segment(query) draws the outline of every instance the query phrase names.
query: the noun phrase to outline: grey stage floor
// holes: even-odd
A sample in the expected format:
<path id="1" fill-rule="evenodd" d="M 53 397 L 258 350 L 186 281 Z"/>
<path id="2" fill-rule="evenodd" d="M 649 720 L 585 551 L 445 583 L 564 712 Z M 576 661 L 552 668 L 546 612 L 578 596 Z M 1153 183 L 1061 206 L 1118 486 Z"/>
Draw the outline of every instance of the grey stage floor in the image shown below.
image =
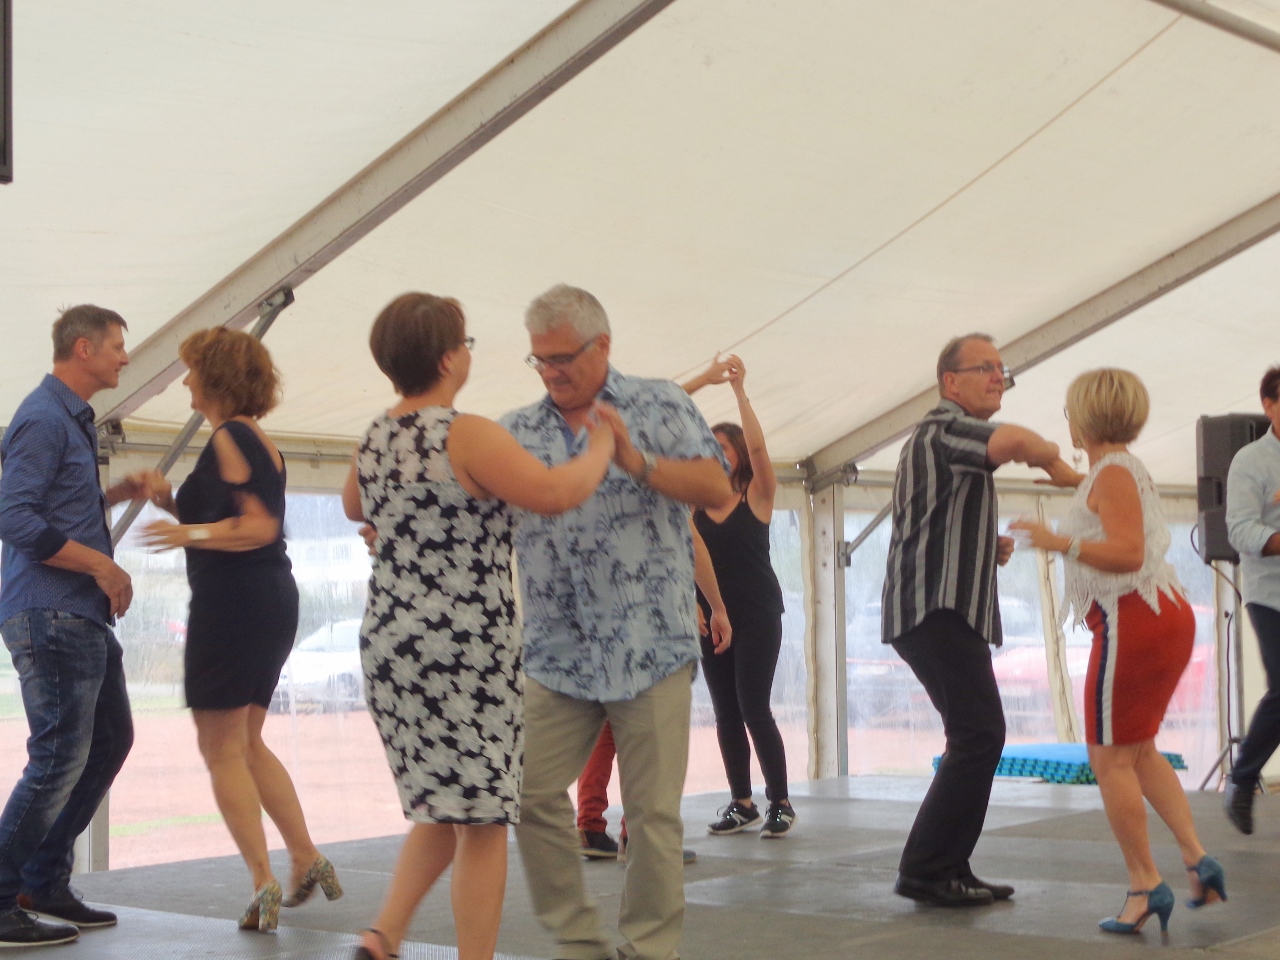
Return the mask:
<path id="1" fill-rule="evenodd" d="M 1167 940 L 1154 920 L 1140 937 L 1122 938 L 1098 932 L 1096 921 L 1120 908 L 1126 884 L 1119 854 L 1109 833 L 1095 788 L 999 781 L 974 865 L 980 875 L 1016 884 L 1014 901 L 979 910 L 951 911 L 919 906 L 891 894 L 898 853 L 928 780 L 913 778 L 860 778 L 816 782 L 792 788 L 800 820 L 792 837 L 764 843 L 754 834 L 709 838 L 703 830 L 723 796 L 687 797 L 685 808 L 688 843 L 700 857 L 685 873 L 688 909 L 682 955 L 686 960 L 783 958 L 1008 958 L 1111 960 L 1158 948 L 1166 958 L 1280 959 L 1280 803 L 1275 796 L 1258 799 L 1259 832 L 1242 837 L 1224 821 L 1216 794 L 1191 796 L 1205 845 L 1225 863 L 1230 902 L 1205 911 L 1176 908 Z M 250 892 L 240 861 L 224 858 L 110 872 L 77 878 L 87 899 L 124 908 L 119 928 L 87 933 L 65 953 L 112 960 L 160 958 L 350 958 L 355 931 L 373 918 L 400 843 L 396 837 L 331 845 L 326 851 L 338 867 L 348 895 L 334 905 L 320 900 L 286 913 L 277 935 L 239 933 L 232 923 Z M 499 950 L 514 957 L 551 957 L 553 946 L 532 916 L 520 864 L 514 850 Z M 446 876 L 421 907 L 403 955 L 409 960 L 455 956 Z M 616 914 L 624 868 L 616 862 L 586 863 L 587 878 L 607 917 Z M 1184 874 L 1170 835 L 1152 815 L 1152 834 L 1162 872 L 1182 895 Z"/>

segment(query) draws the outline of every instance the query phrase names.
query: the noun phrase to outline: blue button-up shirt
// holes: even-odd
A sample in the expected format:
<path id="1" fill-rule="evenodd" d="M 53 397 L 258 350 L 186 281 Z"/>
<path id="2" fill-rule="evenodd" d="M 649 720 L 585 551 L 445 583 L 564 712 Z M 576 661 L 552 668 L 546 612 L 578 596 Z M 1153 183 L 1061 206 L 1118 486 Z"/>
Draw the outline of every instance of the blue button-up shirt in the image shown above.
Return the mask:
<path id="1" fill-rule="evenodd" d="M 1280 442 L 1273 430 L 1268 430 L 1264 436 L 1240 449 L 1234 457 L 1228 474 L 1226 508 L 1226 521 L 1230 543 L 1239 552 L 1243 594 L 1246 602 L 1260 604 L 1280 612 L 1280 556 L 1262 556 L 1262 551 L 1270 537 L 1280 531 Z"/>
<path id="2" fill-rule="evenodd" d="M 39 386 L 20 404 L 0 444 L 0 540 L 4 540 L 0 563 L 0 623 L 29 609 L 46 608 L 76 615 L 107 625 L 110 621 L 109 601 L 92 576 L 52 567 L 41 562 L 59 552 L 69 539 L 110 556 L 113 550 L 106 520 L 106 501 L 99 482 L 93 408 L 58 378 L 47 374 Z"/>
<path id="3" fill-rule="evenodd" d="M 550 689 L 585 701 L 610 702 L 631 699 L 699 656 L 689 506 L 658 494 L 612 464 L 597 491 L 583 505 L 553 518 L 523 512 L 516 536 L 524 625 L 525 673 Z M 600 398 L 617 408 L 637 449 L 673 459 L 725 458 L 707 423 L 686 393 L 673 382 L 624 376 L 611 367 Z M 586 447 L 585 430 L 575 436 L 548 395 L 542 401 L 507 414 L 501 422 L 525 448 L 549 466 L 565 462 Z"/>

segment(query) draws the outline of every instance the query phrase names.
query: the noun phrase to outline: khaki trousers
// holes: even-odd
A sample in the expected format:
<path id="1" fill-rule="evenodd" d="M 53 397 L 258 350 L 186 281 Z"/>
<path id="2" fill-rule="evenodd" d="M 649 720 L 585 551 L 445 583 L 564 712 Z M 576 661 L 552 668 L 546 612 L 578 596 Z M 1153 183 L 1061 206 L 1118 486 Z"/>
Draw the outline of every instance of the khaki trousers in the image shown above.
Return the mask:
<path id="1" fill-rule="evenodd" d="M 567 789 L 582 771 L 606 719 L 610 722 L 616 744 L 628 838 L 626 873 L 618 923 L 623 942 L 615 954 L 625 960 L 676 960 L 685 909 L 683 885 L 683 828 L 680 805 L 687 766 L 693 663 L 682 667 L 630 701 L 603 703 L 579 700 L 550 690 L 529 677 L 525 695 L 525 756 L 520 821 L 516 834 L 535 912 L 557 943 L 556 958 L 566 960 L 612 960 L 616 951 L 602 930 L 596 905 L 586 893 L 574 811 Z"/>

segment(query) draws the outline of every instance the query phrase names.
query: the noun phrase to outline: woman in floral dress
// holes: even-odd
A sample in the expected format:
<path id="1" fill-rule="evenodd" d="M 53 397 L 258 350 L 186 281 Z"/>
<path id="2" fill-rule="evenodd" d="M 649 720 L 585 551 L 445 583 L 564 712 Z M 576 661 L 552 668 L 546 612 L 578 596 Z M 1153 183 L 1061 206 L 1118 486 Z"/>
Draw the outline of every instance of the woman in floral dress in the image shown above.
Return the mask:
<path id="1" fill-rule="evenodd" d="M 373 570 L 360 647 L 370 707 L 385 747 L 406 816 L 412 823 L 381 911 L 356 953 L 358 960 L 386 960 L 395 956 L 415 908 L 439 875 L 452 863 L 452 894 L 460 960 L 489 960 L 495 949 L 506 877 L 507 827 L 518 822 L 522 755 L 522 672 L 511 582 L 511 505 L 547 515 L 571 509 L 589 497 L 608 470 L 614 437 L 604 420 L 592 424 L 586 452 L 566 464 L 550 469 L 523 449 L 505 429 L 486 418 L 457 413 L 452 402 L 468 377 L 472 339 L 466 336 L 464 314 L 456 301 L 414 292 L 394 300 L 376 319 L 369 339 L 373 356 L 402 399 L 371 425 L 355 457 L 343 495 L 347 516 L 371 524 L 375 532 Z"/>

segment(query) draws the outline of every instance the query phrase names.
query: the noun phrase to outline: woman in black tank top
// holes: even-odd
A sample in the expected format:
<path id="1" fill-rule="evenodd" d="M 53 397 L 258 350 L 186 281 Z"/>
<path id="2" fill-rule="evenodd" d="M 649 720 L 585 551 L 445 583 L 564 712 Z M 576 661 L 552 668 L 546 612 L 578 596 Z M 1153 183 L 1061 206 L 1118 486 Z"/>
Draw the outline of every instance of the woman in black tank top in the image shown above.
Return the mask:
<path id="1" fill-rule="evenodd" d="M 729 463 L 736 499 L 719 510 L 696 509 L 692 522 L 707 548 L 732 629 L 733 644 L 723 653 L 715 653 L 708 638 L 703 637 L 702 663 L 716 718 L 717 733 L 732 797 L 708 831 L 714 835 L 732 834 L 760 824 L 762 839 L 785 836 L 796 819 L 789 801 L 784 744 L 769 702 L 781 644 L 783 603 L 781 589 L 770 560 L 769 529 L 777 483 L 761 427 L 744 390 L 745 368 L 739 357 L 731 356 L 722 361 L 718 359 L 702 374 L 684 385 L 689 394 L 706 385 L 730 383 L 737 399 L 742 425 L 721 422 L 712 428 Z M 754 745 L 766 783 L 767 810 L 763 819 L 753 801 L 750 774 L 751 741 Z M 699 603 L 707 607 L 700 593 Z"/>

